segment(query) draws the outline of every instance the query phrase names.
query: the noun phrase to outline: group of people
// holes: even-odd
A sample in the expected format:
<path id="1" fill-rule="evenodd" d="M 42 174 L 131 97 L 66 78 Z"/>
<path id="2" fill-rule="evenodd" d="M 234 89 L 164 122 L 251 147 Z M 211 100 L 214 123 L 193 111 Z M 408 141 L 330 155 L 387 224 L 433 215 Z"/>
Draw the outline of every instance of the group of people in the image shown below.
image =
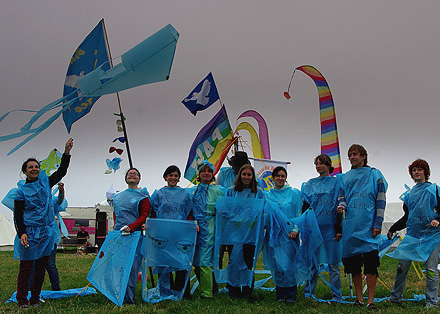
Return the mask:
<path id="1" fill-rule="evenodd" d="M 314 297 L 319 274 L 318 264 L 328 264 L 333 301 L 342 302 L 341 283 L 339 264 L 343 263 L 345 272 L 352 275 L 357 299 L 353 305 L 357 307 L 364 306 L 362 287 L 362 266 L 365 274 L 368 290 L 367 308 L 375 309 L 374 297 L 380 262 L 377 236 L 381 233 L 386 201 L 387 182 L 381 172 L 367 165 L 367 152 L 361 145 L 354 144 L 347 151 L 352 170 L 337 176 L 330 176 L 333 171 L 331 158 L 324 154 L 316 157 L 314 163 L 319 176 L 304 183 L 300 190 L 290 187 L 287 183 L 287 169 L 277 166 L 271 175 L 275 186 L 267 192 L 259 187 L 255 172 L 244 153 L 239 151 L 231 160 L 231 168 L 221 168 L 216 185 L 213 165 L 205 160 L 198 168 L 197 185 L 187 189 L 178 186 L 181 175 L 179 168 L 173 165 L 168 167 L 163 174 L 166 185 L 149 196 L 147 189 L 139 187 L 141 173 L 135 168 L 130 168 L 125 175 L 127 189 L 114 195 L 115 230 L 128 233 L 145 229 L 146 218 L 156 218 L 182 220 L 195 220 L 197 224 L 197 238 L 193 263 L 200 286 L 201 296 L 211 299 L 219 281 L 211 270 L 217 262 L 222 266 L 224 254 L 229 253 L 229 264 L 236 269 L 230 272 L 225 282 L 231 299 L 245 297 L 251 302 L 255 301 L 253 295 L 255 262 L 262 247 L 258 244 L 264 242 L 264 263 L 270 268 L 276 288 L 276 301 L 291 304 L 297 299 L 297 287 L 302 277 L 295 261 L 299 260 L 300 238 L 304 241 L 298 217 L 313 215 L 322 237 L 322 241 L 306 270 L 307 280 L 304 290 L 305 297 Z M 53 209 L 48 197 L 52 188 L 66 173 L 73 144 L 71 138 L 66 144 L 60 168 L 48 178 L 39 168 L 38 160 L 28 159 L 21 168 L 26 177 L 26 183 L 18 188 L 12 196 L 14 200 L 14 219 L 17 231 L 14 256 L 21 260 L 17 286 L 18 305 L 22 307 L 28 306 L 27 293 L 31 265 L 35 260 L 35 272 L 32 287 L 30 305 L 38 305 L 46 264 L 54 244 L 52 239 Z M 409 174 L 416 184 L 404 197 L 404 215 L 388 232 L 390 239 L 394 232 L 406 228 L 409 236 L 420 240 L 427 235 L 433 235 L 423 248 L 428 257 L 426 261 L 426 307 L 437 307 L 438 283 L 437 265 L 440 246 L 440 238 L 436 236 L 440 230 L 438 186 L 428 181 L 430 173 L 428 162 L 418 159 L 409 166 Z M 255 212 L 256 234 L 243 242 L 241 247 L 229 241 L 220 246 L 219 261 L 215 261 L 214 247 L 217 240 L 216 217 L 220 203 L 222 199 L 222 215 L 230 207 L 231 215 L 239 213 L 240 207 L 236 201 L 243 200 L 260 209 Z M 142 259 L 141 240 L 137 248 L 124 301 L 127 305 L 134 303 L 138 273 Z M 401 302 L 410 260 L 400 259 L 395 282 L 390 298 L 390 302 Z M 187 271 L 176 271 L 175 275 L 170 277 L 169 287 L 176 291 L 184 291 L 183 296 L 190 297 Z M 241 264 L 231 260 L 232 256 L 242 258 Z M 251 274 L 251 278 L 244 279 L 243 273 Z M 264 240 L 255 240 L 262 235 Z"/>

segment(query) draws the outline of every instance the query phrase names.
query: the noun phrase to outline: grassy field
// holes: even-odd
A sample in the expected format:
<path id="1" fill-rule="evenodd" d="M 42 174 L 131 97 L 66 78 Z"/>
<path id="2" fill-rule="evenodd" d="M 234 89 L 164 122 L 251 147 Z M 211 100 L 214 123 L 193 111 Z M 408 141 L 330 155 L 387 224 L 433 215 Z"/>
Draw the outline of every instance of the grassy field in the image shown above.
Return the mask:
<path id="1" fill-rule="evenodd" d="M 136 300 L 137 305 L 124 306 L 120 308 L 116 306 L 100 293 L 91 296 L 54 300 L 48 300 L 38 309 L 30 309 L 29 312 L 50 313 L 250 313 L 254 314 L 265 313 L 289 313 L 293 312 L 314 313 L 332 312 L 332 314 L 339 313 L 348 313 L 371 312 L 365 308 L 360 310 L 352 308 L 350 304 L 333 304 L 317 303 L 303 298 L 301 286 L 299 290 L 298 301 L 293 305 L 279 304 L 275 302 L 275 292 L 262 291 L 260 290 L 255 292 L 258 302 L 251 304 L 244 300 L 230 300 L 227 294 L 217 294 L 213 300 L 198 299 L 199 294 L 196 290 L 192 300 L 188 301 L 174 302 L 167 301 L 152 305 L 142 301 L 140 284 L 139 283 Z M 61 289 L 67 289 L 83 287 L 88 284 L 86 277 L 95 257 L 91 255 L 77 256 L 73 254 L 59 253 L 57 257 L 57 264 L 60 274 Z M 0 292 L 0 313 L 13 313 L 18 311 L 16 303 L 4 303 L 16 289 L 16 285 L 19 262 L 12 259 L 12 252 L 0 252 L 0 278 L 2 285 Z M 381 313 L 412 313 L 437 312 L 434 310 L 424 310 L 425 302 L 403 302 L 398 305 L 382 302 L 376 305 Z M 385 256 L 381 261 L 380 278 L 387 287 L 392 288 L 397 265 L 397 261 Z M 425 282 L 417 277 L 416 272 L 412 268 L 409 273 L 405 294 L 405 298 L 412 298 L 414 294 L 424 294 Z M 330 289 L 319 280 L 316 295 L 322 299 L 331 299 Z M 389 290 L 378 282 L 376 297 L 389 297 Z M 342 276 L 343 295 L 349 295 L 348 277 Z M 42 290 L 51 289 L 47 276 Z M 271 286 L 273 282 L 269 281 L 265 286 Z M 262 268 L 261 261 L 257 265 Z"/>

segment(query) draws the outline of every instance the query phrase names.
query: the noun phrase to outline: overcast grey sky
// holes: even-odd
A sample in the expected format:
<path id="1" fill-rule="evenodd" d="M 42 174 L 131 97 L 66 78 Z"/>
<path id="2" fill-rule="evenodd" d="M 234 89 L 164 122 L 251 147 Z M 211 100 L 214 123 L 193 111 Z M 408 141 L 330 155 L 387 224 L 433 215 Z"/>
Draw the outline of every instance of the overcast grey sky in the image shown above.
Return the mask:
<path id="1" fill-rule="evenodd" d="M 312 159 L 320 153 L 320 129 L 318 95 L 313 81 L 301 73 L 296 73 L 291 91 L 292 99 L 288 102 L 283 96 L 294 68 L 306 64 L 314 65 L 327 79 L 334 99 L 344 172 L 350 168 L 345 152 L 352 143 L 361 143 L 368 151 L 370 165 L 380 169 L 389 182 L 388 201 L 397 201 L 405 183 L 412 185 L 406 168 L 415 158 L 422 157 L 430 163 L 433 183 L 439 179 L 437 138 L 440 131 L 438 98 L 437 93 L 440 83 L 438 53 L 439 49 L 440 1 L 356 1 L 352 0 L 320 1 L 191 0 L 169 1 L 35 1 L 13 0 L 0 3 L 0 115 L 12 109 L 38 109 L 61 96 L 68 63 L 73 52 L 101 18 L 105 19 L 112 55 L 117 57 L 170 22 L 179 31 L 180 35 L 169 81 L 135 88 L 120 94 L 127 125 L 134 164 L 142 173 L 141 185 L 147 187 L 150 193 L 164 184 L 162 173 L 168 165 L 175 164 L 184 169 L 190 147 L 197 133 L 218 110 L 217 104 L 193 117 L 180 101 L 211 71 L 233 127 L 237 117 L 246 110 L 255 109 L 265 118 L 269 129 L 272 159 L 290 161 L 288 182 L 299 189 L 301 183 L 316 175 Z M 101 98 L 88 115 L 73 125 L 71 135 L 75 141 L 71 165 L 65 181 L 67 198 L 70 206 L 92 206 L 105 198 L 105 192 L 112 183 L 119 190 L 124 189 L 123 173 L 128 167 L 126 155 L 117 174 L 105 175 L 105 159 L 115 157 L 107 151 L 118 134 L 113 113 L 117 111 L 116 95 L 109 95 Z M 11 156 L 5 154 L 20 141 L 0 142 L 1 198 L 20 180 L 20 165 L 30 155 L 43 160 L 54 147 L 61 150 L 69 136 L 60 118 L 52 126 Z M 19 112 L 0 123 L 0 136 L 16 131 L 31 116 Z M 11 216 L 8 209 L 0 204 L 0 211 Z M 182 187 L 189 183 L 182 180 Z"/>

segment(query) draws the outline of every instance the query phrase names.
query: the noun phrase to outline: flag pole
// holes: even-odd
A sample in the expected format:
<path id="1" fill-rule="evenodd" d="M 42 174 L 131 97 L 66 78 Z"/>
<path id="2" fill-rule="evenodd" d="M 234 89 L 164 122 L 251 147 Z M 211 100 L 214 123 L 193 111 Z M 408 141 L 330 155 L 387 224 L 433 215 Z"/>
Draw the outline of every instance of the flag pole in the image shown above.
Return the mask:
<path id="1" fill-rule="evenodd" d="M 126 132 L 125 118 L 122 111 L 121 103 L 120 99 L 119 92 L 116 93 L 117 97 L 118 104 L 119 110 L 119 115 L 121 119 L 121 121 L 123 132 L 125 139 L 126 149 L 129 162 L 130 168 L 133 168 L 133 163 L 132 161 L 128 138 L 127 131 Z M 108 38 L 104 21 L 104 17 L 102 20 L 103 26 L 103 30 L 105 38 L 108 54 L 109 54 L 110 66 L 113 67 L 113 63 L 111 54 L 110 49 Z"/>

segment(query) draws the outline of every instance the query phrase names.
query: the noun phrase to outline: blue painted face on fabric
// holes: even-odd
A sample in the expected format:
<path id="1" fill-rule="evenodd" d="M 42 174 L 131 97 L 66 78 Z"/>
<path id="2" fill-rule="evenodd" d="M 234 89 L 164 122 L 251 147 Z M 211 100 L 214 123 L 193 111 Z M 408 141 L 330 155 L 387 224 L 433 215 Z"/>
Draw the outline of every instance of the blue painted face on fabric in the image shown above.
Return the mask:
<path id="1" fill-rule="evenodd" d="M 188 221 L 164 219 L 149 219 L 146 226 L 148 234 L 147 243 L 147 262 L 148 266 L 168 266 L 176 270 L 181 269 L 186 269 L 192 265 L 192 261 L 196 239 L 196 224 L 192 222 Z"/>

